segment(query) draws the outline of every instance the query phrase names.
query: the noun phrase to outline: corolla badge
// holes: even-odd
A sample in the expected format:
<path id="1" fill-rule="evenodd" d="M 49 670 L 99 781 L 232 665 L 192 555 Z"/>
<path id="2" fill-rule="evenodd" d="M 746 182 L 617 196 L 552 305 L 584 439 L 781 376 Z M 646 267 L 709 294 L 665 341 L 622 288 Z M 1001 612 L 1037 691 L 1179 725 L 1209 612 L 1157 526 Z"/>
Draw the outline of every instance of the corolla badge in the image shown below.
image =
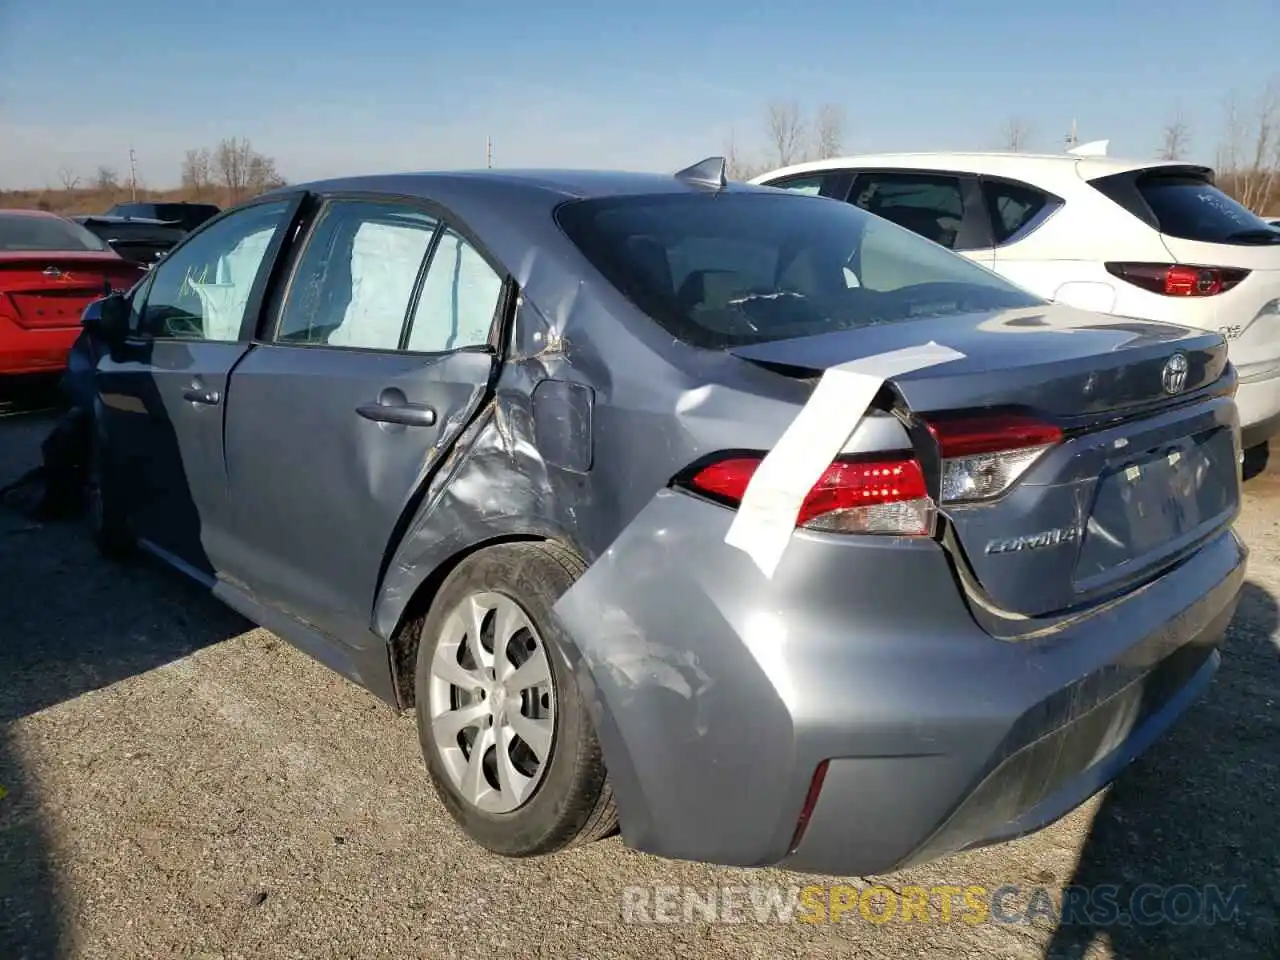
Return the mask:
<path id="1" fill-rule="evenodd" d="M 994 539 L 986 544 L 985 554 L 999 554 L 1039 549 L 1074 542 L 1079 539 L 1081 532 L 1080 527 L 1064 527 L 1018 537 Z"/>
<path id="2" fill-rule="evenodd" d="M 1166 361 L 1162 373 L 1162 385 L 1165 392 L 1170 395 L 1179 394 L 1185 387 L 1189 366 L 1187 358 L 1183 353 L 1175 353 Z"/>

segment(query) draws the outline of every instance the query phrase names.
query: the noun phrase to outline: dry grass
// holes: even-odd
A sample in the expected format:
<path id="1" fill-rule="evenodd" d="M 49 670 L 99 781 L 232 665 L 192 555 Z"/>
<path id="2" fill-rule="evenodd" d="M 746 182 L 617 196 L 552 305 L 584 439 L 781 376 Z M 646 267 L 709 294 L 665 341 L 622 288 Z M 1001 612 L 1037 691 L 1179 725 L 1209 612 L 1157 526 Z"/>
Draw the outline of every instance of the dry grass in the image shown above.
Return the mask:
<path id="1" fill-rule="evenodd" d="M 65 215 L 103 213 L 114 204 L 132 200 L 129 188 L 105 189 L 93 187 L 69 189 L 55 188 L 17 190 L 0 190 L 0 209 L 42 209 Z M 241 191 L 239 196 L 233 196 L 233 192 L 225 187 L 208 186 L 198 189 L 187 187 L 162 190 L 137 189 L 138 201 L 196 201 L 216 204 L 224 208 L 249 197 L 249 192 Z"/>

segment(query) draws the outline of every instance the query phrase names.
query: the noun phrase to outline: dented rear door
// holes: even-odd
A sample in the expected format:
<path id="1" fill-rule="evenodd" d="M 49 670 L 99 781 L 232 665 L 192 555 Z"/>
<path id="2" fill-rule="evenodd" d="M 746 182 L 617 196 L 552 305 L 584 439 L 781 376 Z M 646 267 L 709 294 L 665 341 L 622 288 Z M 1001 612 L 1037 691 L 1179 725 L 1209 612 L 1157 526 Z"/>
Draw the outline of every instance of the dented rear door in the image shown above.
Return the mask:
<path id="1" fill-rule="evenodd" d="M 456 437 L 484 402 L 498 360 L 491 341 L 494 320 L 505 297 L 504 279 L 476 248 L 446 226 L 433 211 L 410 204 L 334 197 L 318 211 L 281 305 L 261 339 L 235 371 L 228 394 L 226 463 L 236 518 L 236 547 L 226 575 L 268 602 L 350 644 L 367 637 L 372 603 L 403 516 L 414 506 L 427 478 L 448 454 Z"/>

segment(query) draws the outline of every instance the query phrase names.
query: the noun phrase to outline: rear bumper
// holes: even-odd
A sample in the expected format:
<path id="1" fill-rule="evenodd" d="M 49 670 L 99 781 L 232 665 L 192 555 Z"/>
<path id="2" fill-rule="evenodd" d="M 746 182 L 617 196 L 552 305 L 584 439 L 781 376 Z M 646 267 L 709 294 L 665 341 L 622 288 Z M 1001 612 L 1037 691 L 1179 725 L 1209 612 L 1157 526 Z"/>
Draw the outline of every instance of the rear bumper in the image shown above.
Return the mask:
<path id="1" fill-rule="evenodd" d="M 1021 836 L 1051 824 L 1097 793 L 1162 735 L 1208 686 L 1221 660 L 1216 645 L 1233 616 L 1244 567 L 1239 564 L 1205 596 L 1113 659 L 1070 681 L 1011 720 L 1004 736 L 996 744 L 953 755 L 833 759 L 817 804 L 800 846 L 784 865 L 802 871 L 863 874 L 881 872 Z M 1237 548 L 1232 535 L 1208 549 L 1228 555 Z M 917 787 L 918 795 L 895 797 L 899 781 Z M 1038 657 L 1028 649 L 1028 670 Z M 956 723 L 963 725 L 963 709 L 956 709 Z"/>
<path id="2" fill-rule="evenodd" d="M 81 331 L 80 326 L 37 329 L 31 329 L 20 327 L 7 317 L 0 316 L 0 375 L 47 373 L 57 373 L 65 368 L 69 351 Z"/>
<path id="3" fill-rule="evenodd" d="M 774 579 L 766 581 L 743 554 L 722 544 L 731 513 L 675 493 L 663 493 L 650 505 L 556 606 L 579 657 L 579 678 L 595 719 L 615 789 L 624 838 L 630 846 L 664 856 L 742 866 L 778 865 L 802 871 L 840 875 L 870 875 L 1036 830 L 1064 814 L 1102 787 L 1163 732 L 1207 684 L 1219 661 L 1215 646 L 1233 616 L 1248 551 L 1231 531 L 1222 532 L 1160 578 L 1112 603 L 1022 641 L 998 640 L 980 628 L 966 606 L 944 553 L 936 543 L 867 538 L 856 544 L 797 532 Z M 828 770 L 801 841 L 792 842 L 816 770 L 825 761 Z"/>
<path id="4" fill-rule="evenodd" d="M 1267 441 L 1280 433 L 1280 375 L 1248 378 L 1249 372 L 1246 368 L 1238 371 L 1240 378 L 1235 399 L 1240 418 L 1243 449 L 1248 449 Z M 1276 364 L 1268 364 L 1268 368 L 1275 369 Z"/>

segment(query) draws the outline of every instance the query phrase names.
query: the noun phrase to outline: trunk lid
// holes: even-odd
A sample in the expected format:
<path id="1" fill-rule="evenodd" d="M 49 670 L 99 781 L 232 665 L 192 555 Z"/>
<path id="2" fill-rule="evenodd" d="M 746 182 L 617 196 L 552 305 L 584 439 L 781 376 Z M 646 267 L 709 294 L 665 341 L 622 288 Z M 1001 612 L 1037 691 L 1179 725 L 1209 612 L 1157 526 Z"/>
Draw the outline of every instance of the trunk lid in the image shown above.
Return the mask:
<path id="1" fill-rule="evenodd" d="M 1030 309 L 927 319 L 804 338 L 730 348 L 737 357 L 786 371 L 813 374 L 845 361 L 933 341 L 966 354 L 963 359 L 893 377 L 889 382 L 910 414 L 932 422 L 994 410 L 1013 411 L 1061 426 L 1064 439 L 1039 456 L 1011 488 L 989 501 L 938 504 L 947 522 L 944 539 L 965 572 L 996 609 L 1023 616 L 1041 616 L 1065 610 L 1147 579 L 1232 521 L 1239 508 L 1238 427 L 1224 342 L 1220 334 L 1163 324 L 1101 316 L 1054 304 Z M 1165 365 L 1178 353 L 1185 358 L 1185 379 L 1174 394 L 1166 391 Z M 939 469 L 937 448 L 924 449 L 920 456 L 936 478 Z"/>
<path id="2" fill-rule="evenodd" d="M 28 329 L 63 328 L 78 326 L 84 306 L 105 294 L 107 285 L 116 290 L 127 290 L 145 271 L 113 253 L 83 252 L 18 253 L 0 253 L 0 311 L 19 326 Z"/>

